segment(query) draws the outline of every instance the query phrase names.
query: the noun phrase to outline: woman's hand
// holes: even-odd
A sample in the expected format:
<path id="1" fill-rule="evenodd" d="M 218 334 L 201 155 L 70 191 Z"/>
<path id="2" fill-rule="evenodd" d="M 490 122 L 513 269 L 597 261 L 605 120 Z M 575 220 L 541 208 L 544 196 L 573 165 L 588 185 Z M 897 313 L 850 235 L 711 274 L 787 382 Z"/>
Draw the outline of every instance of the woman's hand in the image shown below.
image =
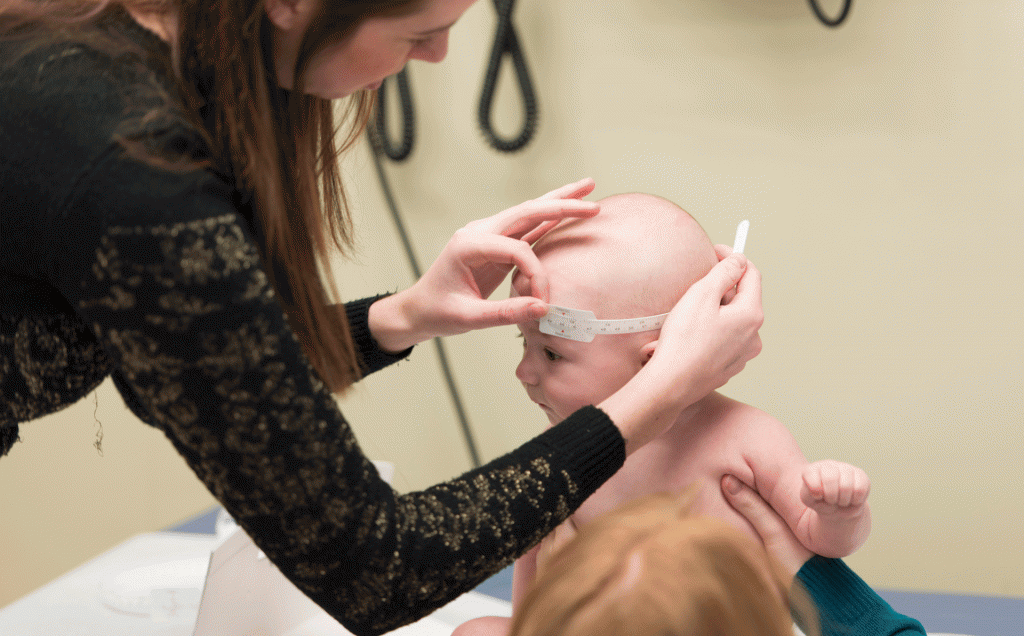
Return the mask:
<path id="1" fill-rule="evenodd" d="M 654 346 L 650 360 L 624 387 L 598 405 L 617 425 L 625 438 L 627 455 L 667 429 L 684 409 L 724 384 L 761 351 L 761 342 L 758 331 L 763 322 L 760 289 L 760 273 L 742 254 L 724 257 L 705 277 L 691 286 L 668 315 Z"/>
<path id="2" fill-rule="evenodd" d="M 746 363 L 760 353 L 762 345 L 758 332 L 763 323 L 760 272 L 741 254 L 724 257 L 707 276 L 693 285 L 673 308 L 662 327 L 656 348 L 648 366 L 665 362 L 675 367 L 679 361 L 690 360 L 695 374 L 690 403 L 695 402 L 724 384 L 743 369 Z"/>
<path id="3" fill-rule="evenodd" d="M 758 493 L 732 475 L 724 475 L 721 485 L 723 494 L 731 506 L 748 520 L 761 538 L 768 552 L 794 577 L 807 560 L 814 555 L 799 542 L 789 527 Z"/>
<path id="4" fill-rule="evenodd" d="M 413 286 L 406 290 L 380 300 L 371 305 L 369 317 L 371 331 L 380 346 L 386 350 L 397 352 L 436 336 L 454 335 L 481 328 L 514 324 L 538 319 L 547 313 L 548 279 L 530 246 L 563 219 L 592 217 L 599 212 L 598 203 L 580 200 L 596 187 L 590 178 L 568 185 L 484 219 L 473 221 L 457 231 L 432 265 Z M 531 281 L 531 294 L 503 300 L 486 300 L 516 266 Z"/>

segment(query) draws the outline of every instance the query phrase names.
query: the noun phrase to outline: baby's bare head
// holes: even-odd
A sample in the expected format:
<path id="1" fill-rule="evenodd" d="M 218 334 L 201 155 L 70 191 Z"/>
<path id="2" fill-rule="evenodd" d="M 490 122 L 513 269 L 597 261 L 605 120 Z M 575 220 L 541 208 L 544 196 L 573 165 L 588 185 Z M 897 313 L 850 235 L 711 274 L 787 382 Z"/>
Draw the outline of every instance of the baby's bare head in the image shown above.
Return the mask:
<path id="1" fill-rule="evenodd" d="M 704 230 L 686 211 L 668 200 L 650 194 L 631 193 L 610 196 L 600 201 L 602 211 L 594 217 L 563 222 L 536 243 L 534 249 L 550 278 L 550 303 L 593 311 L 598 319 L 636 318 L 668 312 L 688 288 L 707 273 L 718 262 L 713 246 Z M 512 284 L 522 294 L 524 281 L 514 279 Z"/>

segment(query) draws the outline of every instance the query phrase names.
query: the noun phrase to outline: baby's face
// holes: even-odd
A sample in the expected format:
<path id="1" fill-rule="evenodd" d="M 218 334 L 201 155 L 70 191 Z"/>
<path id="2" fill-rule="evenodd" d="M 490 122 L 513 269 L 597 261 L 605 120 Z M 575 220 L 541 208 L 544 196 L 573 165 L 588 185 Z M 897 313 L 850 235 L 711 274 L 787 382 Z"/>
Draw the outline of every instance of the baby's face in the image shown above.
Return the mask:
<path id="1" fill-rule="evenodd" d="M 628 346 L 629 341 L 636 341 L 631 335 L 599 335 L 589 344 L 540 333 L 538 322 L 518 324 L 523 342 L 522 358 L 515 372 L 531 400 L 543 410 L 552 425 L 559 423 L 575 411 L 586 405 L 599 403 L 619 389 L 641 369 L 642 361 L 638 345 Z"/>
<path id="2" fill-rule="evenodd" d="M 552 425 L 557 424 L 583 406 L 599 403 L 619 389 L 640 370 L 646 358 L 642 347 L 654 337 L 652 333 L 612 335 L 597 335 L 592 342 L 579 342 L 541 333 L 537 321 L 517 324 L 523 343 L 522 358 L 515 372 L 531 400 L 543 410 Z M 600 317 L 601 307 L 585 306 L 589 299 L 582 295 L 559 293 L 557 286 L 553 286 L 550 300 L 552 304 L 581 309 L 593 309 Z M 512 294 L 517 294 L 514 284 Z"/>

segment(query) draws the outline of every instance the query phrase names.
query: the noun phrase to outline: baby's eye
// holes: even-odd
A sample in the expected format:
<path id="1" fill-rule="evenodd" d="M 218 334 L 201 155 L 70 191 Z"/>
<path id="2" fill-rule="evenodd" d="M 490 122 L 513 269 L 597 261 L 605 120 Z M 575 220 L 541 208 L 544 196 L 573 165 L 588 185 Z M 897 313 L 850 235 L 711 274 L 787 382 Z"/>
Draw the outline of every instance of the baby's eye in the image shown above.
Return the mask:
<path id="1" fill-rule="evenodd" d="M 562 356 L 551 350 L 545 347 L 544 349 L 544 353 L 547 359 L 553 362 L 561 359 Z"/>

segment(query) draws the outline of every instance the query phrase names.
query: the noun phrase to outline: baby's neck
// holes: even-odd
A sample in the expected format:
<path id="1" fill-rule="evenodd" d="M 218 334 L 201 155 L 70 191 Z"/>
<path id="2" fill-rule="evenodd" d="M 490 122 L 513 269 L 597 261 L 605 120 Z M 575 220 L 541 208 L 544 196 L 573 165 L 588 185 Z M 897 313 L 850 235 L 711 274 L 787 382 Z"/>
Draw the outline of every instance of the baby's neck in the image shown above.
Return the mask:
<path id="1" fill-rule="evenodd" d="M 673 431 L 690 428 L 694 425 L 702 421 L 706 421 L 709 410 L 715 405 L 719 403 L 722 397 L 719 393 L 713 391 L 702 398 L 682 411 L 673 424 L 664 435 L 670 435 Z"/>

